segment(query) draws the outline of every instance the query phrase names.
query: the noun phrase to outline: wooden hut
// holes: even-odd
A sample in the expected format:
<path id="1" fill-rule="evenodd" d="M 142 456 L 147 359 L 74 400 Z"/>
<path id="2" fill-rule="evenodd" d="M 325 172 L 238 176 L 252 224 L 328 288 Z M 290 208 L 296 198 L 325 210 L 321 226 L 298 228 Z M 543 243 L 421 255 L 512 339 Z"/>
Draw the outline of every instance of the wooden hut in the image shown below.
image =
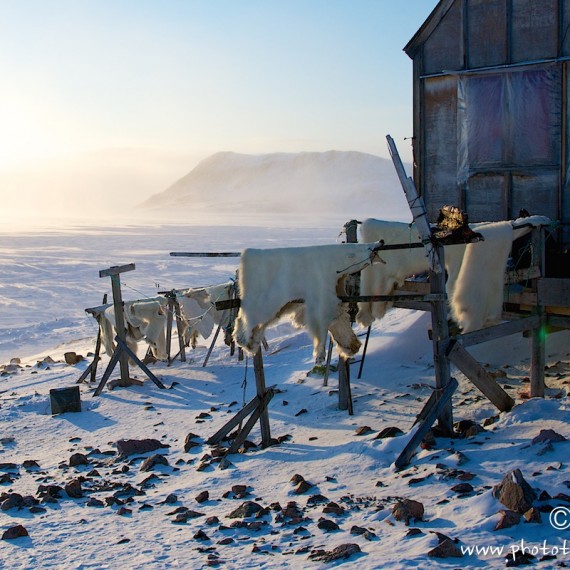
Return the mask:
<path id="1" fill-rule="evenodd" d="M 570 133 L 568 111 L 570 92 L 570 0 L 441 0 L 428 18 L 404 49 L 413 62 L 414 106 L 414 180 L 426 204 L 430 221 L 434 222 L 441 207 L 446 204 L 456 205 L 468 213 L 470 222 L 516 218 L 522 208 L 533 214 L 543 214 L 560 223 L 555 234 L 558 252 L 570 248 Z"/>

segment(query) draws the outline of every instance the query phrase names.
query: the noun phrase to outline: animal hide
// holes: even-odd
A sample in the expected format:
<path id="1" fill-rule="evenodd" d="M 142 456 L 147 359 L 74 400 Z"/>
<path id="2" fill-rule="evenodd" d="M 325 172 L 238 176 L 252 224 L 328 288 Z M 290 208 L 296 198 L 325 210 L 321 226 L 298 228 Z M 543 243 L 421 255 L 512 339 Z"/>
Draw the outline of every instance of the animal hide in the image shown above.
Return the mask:
<path id="1" fill-rule="evenodd" d="M 345 306 L 338 300 L 337 287 L 343 276 L 356 272 L 378 259 L 373 250 L 375 244 L 337 244 L 321 246 L 270 249 L 245 249 L 241 255 L 239 274 L 239 287 L 241 302 L 234 333 L 236 342 L 252 355 L 258 350 L 265 328 L 283 316 L 292 316 L 298 325 L 305 324 L 313 340 L 314 354 L 319 363 L 324 359 L 326 337 L 329 329 L 342 355 L 351 356 L 358 351 L 360 344 L 350 325 Z M 295 307 L 292 301 L 304 301 L 304 308 Z"/>

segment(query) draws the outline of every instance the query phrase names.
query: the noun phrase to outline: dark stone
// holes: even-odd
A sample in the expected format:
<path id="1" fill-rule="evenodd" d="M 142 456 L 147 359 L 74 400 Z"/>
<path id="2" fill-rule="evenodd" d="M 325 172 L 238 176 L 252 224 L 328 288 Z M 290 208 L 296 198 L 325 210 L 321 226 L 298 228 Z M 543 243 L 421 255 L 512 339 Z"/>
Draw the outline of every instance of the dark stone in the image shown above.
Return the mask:
<path id="1" fill-rule="evenodd" d="M 162 448 L 171 447 L 167 444 L 162 443 L 158 440 L 154 439 L 144 439 L 140 440 L 132 439 L 120 440 L 116 442 L 119 455 L 126 457 L 135 454 L 144 454 Z"/>
<path id="2" fill-rule="evenodd" d="M 531 444 L 536 444 L 548 442 L 557 442 L 566 441 L 565 437 L 551 429 L 544 429 L 539 431 L 541 432 L 531 440 Z"/>
<path id="3" fill-rule="evenodd" d="M 192 537 L 196 540 L 205 541 L 209 541 L 210 539 L 207 535 L 203 530 L 200 530 Z"/>
<path id="4" fill-rule="evenodd" d="M 91 507 L 104 507 L 106 504 L 102 501 L 93 497 L 87 501 L 86 506 Z"/>
<path id="5" fill-rule="evenodd" d="M 296 494 L 302 494 L 308 491 L 313 485 L 307 481 L 303 480 L 298 483 L 293 492 Z"/>
<path id="6" fill-rule="evenodd" d="M 323 509 L 323 513 L 328 514 L 334 514 L 339 516 L 343 515 L 345 511 L 343 507 L 334 502 L 329 502 Z"/>
<path id="7" fill-rule="evenodd" d="M 200 493 L 195 497 L 195 501 L 199 503 L 202 503 L 208 500 L 209 498 L 209 492 L 206 490 Z"/>
<path id="8" fill-rule="evenodd" d="M 518 513 L 523 514 L 531 508 L 536 497 L 536 493 L 525 480 L 519 469 L 515 469 L 506 475 L 501 483 L 493 488 L 493 496 L 499 500 L 505 507 Z"/>
<path id="9" fill-rule="evenodd" d="M 329 502 L 329 499 L 321 494 L 315 494 L 310 497 L 307 501 L 307 505 L 310 506 L 318 504 L 325 503 Z"/>
<path id="10" fill-rule="evenodd" d="M 460 548 L 456 546 L 455 541 L 445 535 L 440 533 L 436 533 L 439 540 L 439 544 L 434 548 L 428 552 L 428 557 L 438 558 L 463 557 L 463 554 Z"/>
<path id="11" fill-rule="evenodd" d="M 165 504 L 173 504 L 177 502 L 178 500 L 178 498 L 176 494 L 170 493 L 172 494 L 167 495 L 167 496 L 164 501 Z"/>
<path id="12" fill-rule="evenodd" d="M 17 493 L 9 493 L 6 498 L 2 502 L 0 508 L 3 512 L 14 508 L 20 508 L 24 507 L 24 500 L 23 496 Z"/>
<path id="13" fill-rule="evenodd" d="M 21 525 L 17 525 L 7 529 L 2 535 L 2 540 L 10 540 L 15 539 L 20 537 L 29 536 L 27 530 Z"/>
<path id="14" fill-rule="evenodd" d="M 452 487 L 451 490 L 457 493 L 463 494 L 466 493 L 470 493 L 474 491 L 474 490 L 473 486 L 469 483 L 461 483 Z"/>
<path id="15" fill-rule="evenodd" d="M 518 525 L 521 519 L 521 514 L 517 512 L 510 510 L 500 510 L 500 518 L 496 525 L 495 524 L 494 530 L 500 530 L 512 527 Z"/>
<path id="16" fill-rule="evenodd" d="M 140 467 L 140 471 L 145 472 L 152 470 L 156 465 L 164 465 L 168 466 L 169 465 L 168 461 L 166 457 L 160 454 L 154 454 L 144 460 Z"/>
<path id="17" fill-rule="evenodd" d="M 193 433 L 189 433 L 186 437 L 185 439 L 184 446 L 184 451 L 187 452 L 194 447 L 197 447 L 202 445 L 202 443 L 194 440 L 200 439 L 199 436 Z"/>
<path id="18" fill-rule="evenodd" d="M 355 435 L 359 436 L 366 435 L 373 432 L 373 430 L 368 426 L 361 426 L 356 430 Z"/>
<path id="19" fill-rule="evenodd" d="M 397 427 L 392 426 L 390 427 L 385 428 L 373 439 L 380 439 L 396 437 L 403 434 L 404 433 L 402 430 Z"/>
<path id="20" fill-rule="evenodd" d="M 249 494 L 248 490 L 246 485 L 238 484 L 232 486 L 231 491 L 235 496 L 237 498 L 243 498 Z"/>
<path id="21" fill-rule="evenodd" d="M 336 560 L 347 559 L 354 554 L 362 552 L 360 548 L 357 544 L 351 543 L 340 545 L 332 550 L 333 551 L 318 550 L 311 553 L 308 558 L 311 560 L 322 561 L 326 563 L 331 562 Z"/>
<path id="22" fill-rule="evenodd" d="M 408 526 L 412 518 L 418 521 L 422 520 L 424 513 L 424 506 L 420 502 L 408 499 L 404 499 L 397 502 L 392 509 L 392 514 L 396 520 L 405 522 Z"/>
<path id="23" fill-rule="evenodd" d="M 317 524 L 318 528 L 326 532 L 331 532 L 335 531 L 340 530 L 340 528 L 338 524 L 332 520 L 321 518 Z"/>
<path id="24" fill-rule="evenodd" d="M 244 518 L 249 517 L 255 515 L 258 511 L 262 510 L 263 507 L 257 503 L 252 501 L 245 501 L 245 502 L 229 514 L 226 518 Z"/>
<path id="25" fill-rule="evenodd" d="M 87 456 L 81 453 L 76 453 L 72 455 L 71 454 L 69 461 L 69 465 L 73 467 L 81 465 L 87 465 L 89 462 Z"/>
<path id="26" fill-rule="evenodd" d="M 79 498 L 83 497 L 83 493 L 80 481 L 78 479 L 74 479 L 65 485 L 65 491 L 70 498 Z"/>

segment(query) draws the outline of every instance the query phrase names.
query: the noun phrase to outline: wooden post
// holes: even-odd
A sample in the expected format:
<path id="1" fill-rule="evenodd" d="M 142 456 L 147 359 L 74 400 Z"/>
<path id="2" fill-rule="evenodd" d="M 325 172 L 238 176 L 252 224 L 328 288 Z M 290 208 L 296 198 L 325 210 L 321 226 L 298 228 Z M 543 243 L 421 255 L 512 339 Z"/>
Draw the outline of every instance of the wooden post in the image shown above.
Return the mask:
<path id="1" fill-rule="evenodd" d="M 467 351 L 459 342 L 452 341 L 448 353 L 451 360 L 488 399 L 501 411 L 510 411 L 516 402 L 501 388 L 487 372 Z"/>
<path id="2" fill-rule="evenodd" d="M 180 358 L 181 362 L 186 362 L 185 346 L 184 342 L 183 333 L 183 322 L 181 312 L 180 305 L 176 297 L 173 302 L 174 306 L 179 346 L 179 350 Z"/>
<path id="3" fill-rule="evenodd" d="M 120 279 L 120 274 L 124 272 L 135 270 L 135 264 L 129 264 L 127 265 L 109 267 L 111 268 L 99 272 L 100 278 L 109 276 L 111 280 L 113 300 L 115 316 L 116 332 L 117 336 L 126 344 L 126 338 L 124 321 L 123 306 Z M 125 387 L 130 385 L 128 362 L 128 354 L 124 351 L 120 351 L 119 363 L 120 367 L 120 380 L 117 385 Z"/>
<path id="4" fill-rule="evenodd" d="M 338 366 L 339 387 L 338 396 L 339 401 L 338 406 L 339 410 L 348 410 L 349 415 L 353 415 L 352 401 L 350 383 L 350 366 L 349 361 L 346 357 L 340 356 Z"/>
<path id="5" fill-rule="evenodd" d="M 270 426 L 267 405 L 263 405 L 267 391 L 265 381 L 265 379 L 261 347 L 255 354 L 253 360 L 254 368 L 254 372 L 256 380 L 256 388 L 257 396 L 260 402 L 260 422 L 262 441 L 262 447 L 270 446 L 271 440 Z"/>
<path id="6" fill-rule="evenodd" d="M 327 352 L 323 382 L 324 387 L 328 386 L 328 381 L 333 348 L 333 340 L 330 336 Z"/>
<path id="7" fill-rule="evenodd" d="M 449 403 L 454 392 L 458 385 L 456 378 L 451 378 L 445 389 L 436 396 L 437 392 L 433 392 L 421 412 L 417 422 L 418 426 L 415 432 L 395 462 L 395 467 L 399 470 L 409 464 L 411 458 L 416 449 L 420 444 L 438 416 L 440 417 L 444 409 Z"/>
<path id="8" fill-rule="evenodd" d="M 537 297 L 536 306 L 532 312 L 538 317 L 539 322 L 537 327 L 532 332 L 532 340 L 530 396 L 543 398 L 545 393 L 544 369 L 545 367 L 545 337 L 546 311 L 541 296 L 539 292 L 538 279 L 534 280 L 533 289 L 536 293 Z M 536 265 L 540 268 L 542 276 L 544 273 L 544 230 L 541 228 L 535 228 L 532 233 L 532 266 Z"/>
<path id="9" fill-rule="evenodd" d="M 444 391 L 450 381 L 450 364 L 446 352 L 449 334 L 447 315 L 447 303 L 445 299 L 445 273 L 430 270 L 430 290 L 432 294 L 442 295 L 443 300 L 431 301 L 432 339 L 434 356 L 435 390 Z M 438 427 L 448 436 L 453 435 L 453 418 L 451 397 L 442 407 L 441 413 L 438 418 Z M 435 251 L 440 263 L 444 266 L 444 253 L 442 245 L 436 245 Z"/>

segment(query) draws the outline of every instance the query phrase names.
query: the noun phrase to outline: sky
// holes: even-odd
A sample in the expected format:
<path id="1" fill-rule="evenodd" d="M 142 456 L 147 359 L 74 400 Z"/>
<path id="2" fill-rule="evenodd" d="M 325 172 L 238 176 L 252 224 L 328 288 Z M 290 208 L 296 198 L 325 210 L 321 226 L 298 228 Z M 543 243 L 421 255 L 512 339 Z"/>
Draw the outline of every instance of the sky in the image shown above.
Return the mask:
<path id="1" fill-rule="evenodd" d="M 412 63 L 402 50 L 436 5 L 438 0 L 201 0 L 0 0 L 0 195 L 5 212 L 46 214 L 54 209 L 62 213 L 105 207 L 122 208 L 165 189 L 206 157 L 218 151 L 253 153 L 352 150 L 387 156 L 385 134 L 394 136 L 404 160 L 411 160 L 411 144 L 403 139 L 412 135 Z"/>

